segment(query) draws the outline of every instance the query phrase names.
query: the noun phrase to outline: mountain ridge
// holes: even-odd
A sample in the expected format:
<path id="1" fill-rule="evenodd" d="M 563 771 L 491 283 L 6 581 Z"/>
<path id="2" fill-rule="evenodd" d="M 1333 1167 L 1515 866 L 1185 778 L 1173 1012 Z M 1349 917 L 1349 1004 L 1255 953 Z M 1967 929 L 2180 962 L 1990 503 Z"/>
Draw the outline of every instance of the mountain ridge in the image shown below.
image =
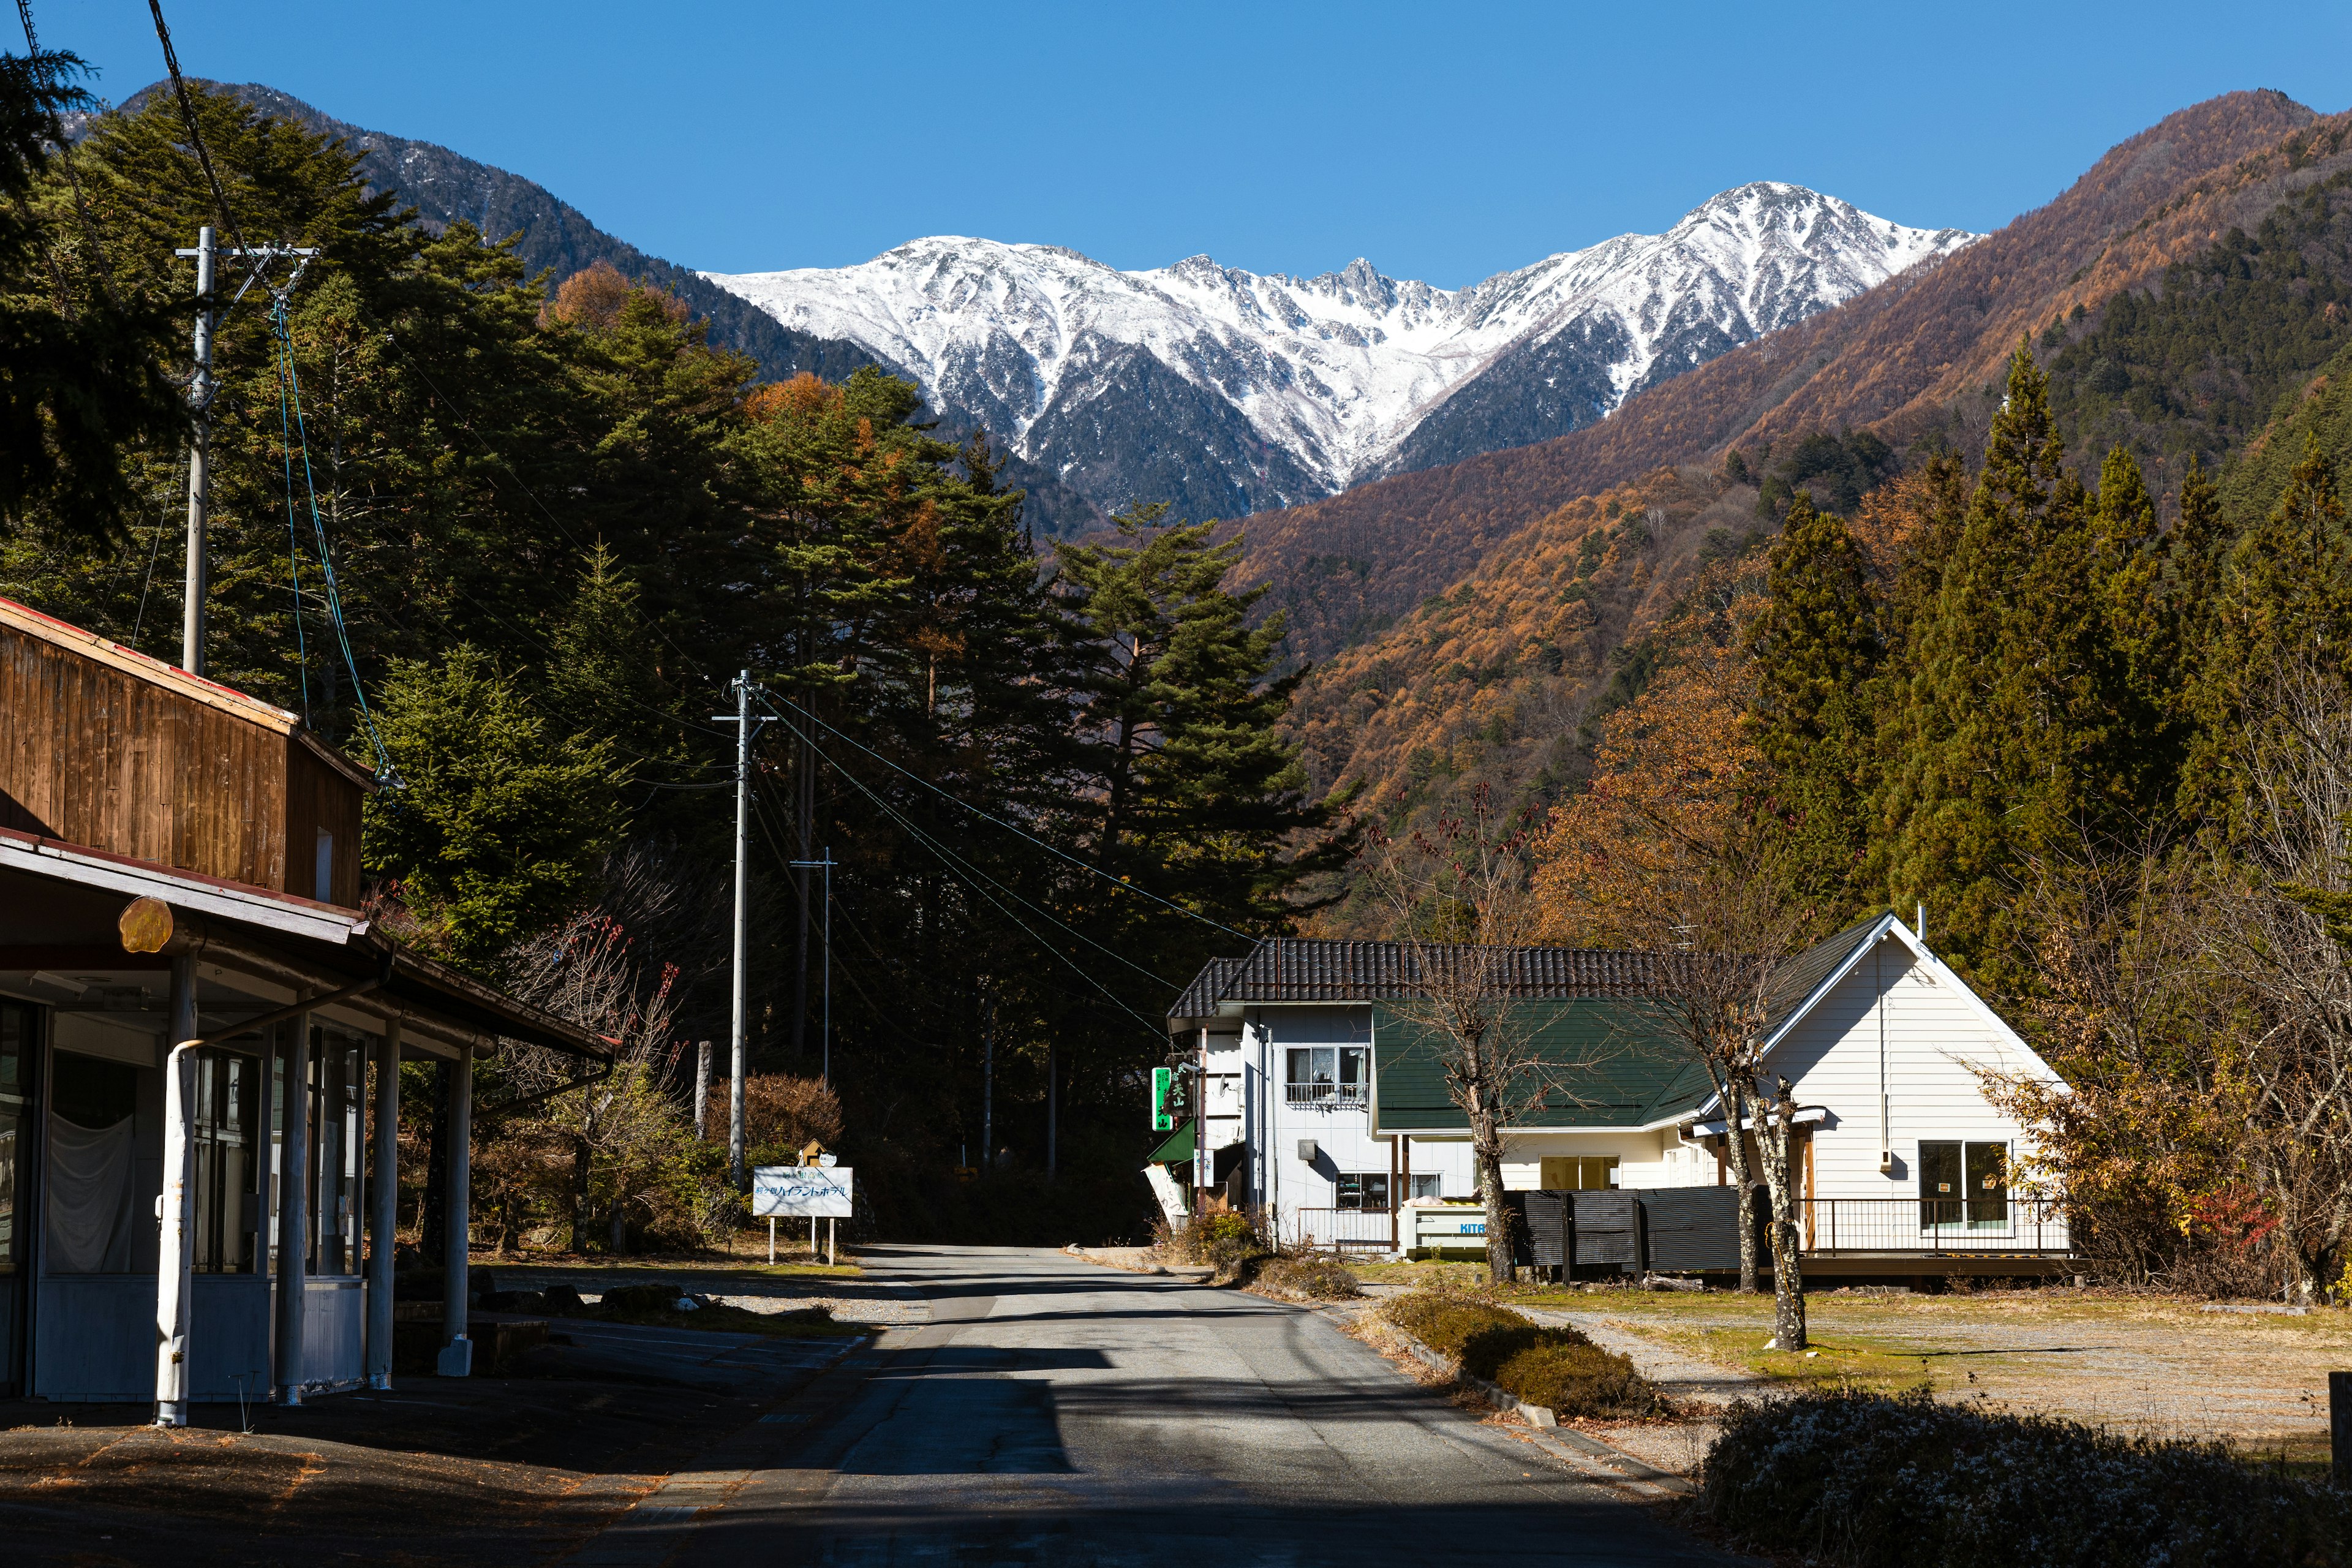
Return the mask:
<path id="1" fill-rule="evenodd" d="M 2181 110 L 2115 146 L 2059 196 L 1948 258 L 1908 270 L 1851 300 L 1734 350 L 1625 402 L 1609 419 L 1561 437 L 1374 480 L 1323 500 L 1249 519 L 1235 581 L 1273 584 L 1290 621 L 1294 657 L 1314 661 L 1391 625 L 1423 599 L 1466 579 L 1488 550 L 1569 502 L 1679 464 L 1711 463 L 1727 447 L 1867 423 L 1902 443 L 1983 416 L 1972 403 L 2021 339 L 2072 308 L 2160 278 L 2167 265 L 2236 224 L 2253 222 L 2288 192 L 2352 162 L 2341 141 L 2352 114 L 2322 118 L 2277 93 L 2231 93 Z"/>
<path id="2" fill-rule="evenodd" d="M 1454 289 L 1384 276 L 1364 259 L 1315 277 L 1252 273 L 1199 255 L 1146 271 L 1119 271 L 1064 246 L 926 236 L 853 267 L 704 276 L 759 304 L 796 332 L 845 342 L 913 374 L 943 417 L 975 421 L 1109 508 L 1163 499 L 1192 516 L 1234 516 L 1338 491 L 1365 478 L 1591 423 L 1638 391 L 1973 241 L 1964 230 L 1908 228 L 1801 186 L 1760 180 L 1717 194 L 1659 235 L 1622 235 Z M 1498 376 L 1509 391 L 1470 394 Z"/>

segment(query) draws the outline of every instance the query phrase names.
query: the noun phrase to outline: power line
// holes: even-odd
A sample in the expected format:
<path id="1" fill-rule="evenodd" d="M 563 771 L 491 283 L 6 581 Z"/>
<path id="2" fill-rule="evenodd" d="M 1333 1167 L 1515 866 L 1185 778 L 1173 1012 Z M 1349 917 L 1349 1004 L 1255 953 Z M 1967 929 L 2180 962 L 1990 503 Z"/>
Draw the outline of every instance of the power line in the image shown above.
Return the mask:
<path id="1" fill-rule="evenodd" d="M 984 880 L 993 884 L 993 879 L 961 867 L 958 858 L 912 824 L 857 778 L 826 757 L 837 772 L 887 816 L 899 823 L 917 841 L 938 856 L 952 873 L 962 879 L 1042 948 L 1061 960 L 1111 1003 L 1138 1020 L 1157 1037 L 1164 1035 L 1164 1026 L 1140 1014 L 1055 944 L 1048 942 L 981 884 Z M 1172 984 L 1091 940 L 1007 889 L 1005 893 L 1093 947 L 1161 984 Z"/>
<path id="2" fill-rule="evenodd" d="M 1155 901 L 1195 921 L 1245 941 L 1255 941 L 1244 933 L 1089 863 L 952 794 L 834 726 L 808 709 L 802 709 L 803 715 L 850 744 L 957 805 L 1117 887 Z M 775 717 L 814 751 L 814 743 L 801 735 L 790 718 L 778 713 Z"/>

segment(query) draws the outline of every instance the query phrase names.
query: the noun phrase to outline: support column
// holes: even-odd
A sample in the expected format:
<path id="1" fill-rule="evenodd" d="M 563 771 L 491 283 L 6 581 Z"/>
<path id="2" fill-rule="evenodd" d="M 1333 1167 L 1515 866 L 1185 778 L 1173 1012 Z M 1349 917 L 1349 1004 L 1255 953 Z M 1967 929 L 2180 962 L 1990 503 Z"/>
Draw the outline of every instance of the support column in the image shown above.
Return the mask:
<path id="1" fill-rule="evenodd" d="M 461 1377 L 470 1376 L 471 1345 L 467 1332 L 469 1306 L 468 1272 L 470 1232 L 470 1106 L 474 1047 L 466 1045 L 447 1070 L 448 1081 L 445 1287 L 444 1308 L 445 1344 L 438 1360 L 439 1375 Z"/>
<path id="2" fill-rule="evenodd" d="M 373 1129 L 367 1272 L 366 1373 L 370 1388 L 389 1389 L 394 1363 L 394 1256 L 396 1231 L 400 1020 L 395 1016 L 385 1023 L 375 1051 L 376 1076 L 372 1116 Z"/>
<path id="3" fill-rule="evenodd" d="M 193 1054 L 197 1035 L 194 957 L 185 953 L 173 959 L 170 974 L 170 1031 L 163 1068 L 165 1083 L 163 1183 L 159 1218 L 161 1222 L 156 1323 L 157 1345 L 155 1426 L 165 1427 L 185 1426 L 188 1398 L 194 1197 L 193 1138 L 196 1068 Z"/>
<path id="4" fill-rule="evenodd" d="M 285 1025 L 284 1077 L 281 1099 L 282 1131 L 279 1148 L 277 1331 L 274 1382 L 279 1402 L 291 1405 L 301 1404 L 308 1242 L 310 1225 L 311 1160 L 309 1131 L 310 1015 L 299 1014 Z"/>

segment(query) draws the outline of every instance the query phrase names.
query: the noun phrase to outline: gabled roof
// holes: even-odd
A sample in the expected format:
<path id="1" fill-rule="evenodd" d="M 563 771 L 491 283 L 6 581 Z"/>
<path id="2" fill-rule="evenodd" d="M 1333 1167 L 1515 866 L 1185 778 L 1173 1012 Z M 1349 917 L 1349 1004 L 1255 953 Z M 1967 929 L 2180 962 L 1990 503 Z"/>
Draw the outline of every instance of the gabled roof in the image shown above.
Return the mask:
<path id="1" fill-rule="evenodd" d="M 1520 1016 L 1527 1047 L 1547 1065 L 1541 1106 L 1508 1119 L 1513 1130 L 1638 1129 L 1671 1124 L 1693 1115 L 1713 1094 L 1709 1079 L 1679 1041 L 1660 1029 L 1654 1016 L 1620 997 L 1564 999 L 1528 1009 Z M 1372 1033 L 1375 1051 L 1373 1132 L 1466 1131 L 1466 1118 L 1452 1099 L 1427 1028 L 1393 1009 L 1375 1005 Z"/>
<path id="2" fill-rule="evenodd" d="M 1244 957 L 1211 960 L 1169 1012 L 1172 1020 L 1213 1017 L 1223 1004 L 1378 1002 L 1402 1000 L 1418 994 L 1420 954 L 1409 944 L 1387 942 L 1266 938 Z M 1438 948 L 1426 950 L 1435 962 L 1457 955 L 1463 963 L 1497 959 L 1501 989 L 1508 994 L 1534 1000 L 1637 994 L 1650 984 L 1657 959 L 1649 953 L 1529 946 L 1500 949 Z"/>

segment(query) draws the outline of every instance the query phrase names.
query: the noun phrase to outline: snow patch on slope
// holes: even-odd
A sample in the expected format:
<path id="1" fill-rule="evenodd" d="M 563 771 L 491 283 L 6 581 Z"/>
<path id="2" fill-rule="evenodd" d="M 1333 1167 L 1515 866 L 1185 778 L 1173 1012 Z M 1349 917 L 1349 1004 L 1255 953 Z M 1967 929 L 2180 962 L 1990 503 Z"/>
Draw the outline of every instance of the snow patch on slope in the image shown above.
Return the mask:
<path id="1" fill-rule="evenodd" d="M 852 342 L 919 377 L 934 407 L 963 409 L 1031 460 L 1052 465 L 1055 453 L 1030 449 L 1029 435 L 1049 411 L 1094 395 L 1090 376 L 1103 342 L 1139 349 L 1238 410 L 1260 441 L 1286 453 L 1330 492 L 1378 473 L 1429 413 L 1504 353 L 1579 330 L 1626 345 L 1608 367 L 1609 410 L 1643 385 L 1854 296 L 1922 261 L 1948 255 L 1978 237 L 1963 231 L 1907 228 L 1798 185 L 1757 182 L 1713 197 L 1661 236 L 1622 236 L 1454 290 L 1385 277 L 1362 259 L 1316 278 L 1254 274 L 1200 255 L 1149 271 L 1122 272 L 1062 247 L 950 237 L 919 238 L 859 266 L 707 277 L 798 331 Z"/>

